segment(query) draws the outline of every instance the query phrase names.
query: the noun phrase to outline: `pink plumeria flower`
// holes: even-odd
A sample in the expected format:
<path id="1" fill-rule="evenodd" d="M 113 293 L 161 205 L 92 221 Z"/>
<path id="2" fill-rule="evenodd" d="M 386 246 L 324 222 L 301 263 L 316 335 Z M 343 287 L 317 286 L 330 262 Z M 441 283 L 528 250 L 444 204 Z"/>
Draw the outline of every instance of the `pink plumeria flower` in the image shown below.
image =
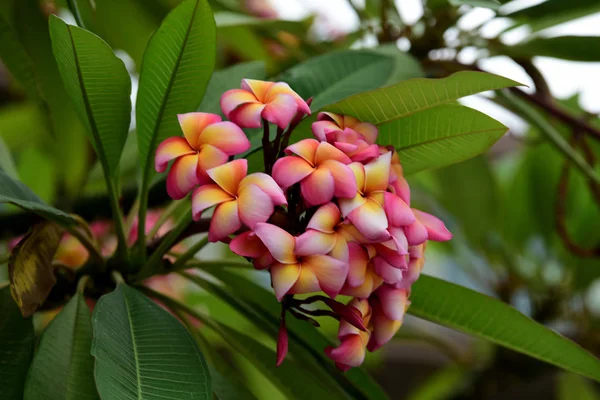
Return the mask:
<path id="1" fill-rule="evenodd" d="M 345 320 L 341 319 L 337 337 L 340 339 L 340 344 L 337 348 L 329 347 L 325 349 L 326 355 L 335 362 L 337 368 L 345 372 L 352 367 L 358 367 L 364 362 L 366 345 L 369 343 L 371 334 L 368 330 L 362 331 Z M 371 319 L 371 308 L 367 299 L 358 299 L 354 298 L 348 305 L 356 308 L 361 313 L 363 320 L 363 325 L 368 326 Z"/>
<path id="2" fill-rule="evenodd" d="M 383 279 L 376 273 L 373 262 L 373 256 L 376 254 L 371 250 L 355 242 L 348 243 L 349 253 L 349 269 L 347 279 L 340 293 L 340 294 L 360 298 L 367 298 L 383 283 Z"/>
<path id="3" fill-rule="evenodd" d="M 313 133 L 318 140 L 328 142 L 349 156 L 353 161 L 357 161 L 365 163 L 379 156 L 379 146 L 375 144 L 378 134 L 378 130 L 376 126 L 370 123 L 362 122 L 355 118 L 350 116 L 343 116 L 327 112 L 318 113 L 317 122 L 312 124 L 312 129 Z"/>
<path id="4" fill-rule="evenodd" d="M 229 246 L 232 252 L 244 257 L 252 258 L 253 266 L 257 269 L 264 269 L 269 267 L 274 261 L 274 260 L 269 251 L 260 239 L 254 232 L 248 231 L 237 236 L 230 242 Z"/>
<path id="5" fill-rule="evenodd" d="M 372 314 L 371 318 L 372 332 L 367 348 L 371 352 L 378 349 L 394 337 L 402 325 L 404 315 L 410 303 L 408 300 L 408 291 L 401 289 L 396 289 L 386 286 L 382 286 L 369 301 L 372 308 Z"/>
<path id="6" fill-rule="evenodd" d="M 404 202 L 410 206 L 410 189 L 407 181 L 404 177 L 403 173 L 403 169 L 400 162 L 399 156 L 396 150 L 392 151 L 392 156 L 390 170 L 390 176 L 389 181 L 390 187 L 395 194 L 401 198 Z M 380 151 L 384 153 L 389 150 L 386 148 L 380 148 Z"/>
<path id="7" fill-rule="evenodd" d="M 410 256 L 407 270 L 403 271 L 403 275 L 401 281 L 395 284 L 394 287 L 401 289 L 409 290 L 412 285 L 419 277 L 421 272 L 424 265 L 425 259 L 423 255 L 426 246 L 426 242 L 422 244 L 417 246 L 409 246 L 409 252 Z"/>
<path id="8" fill-rule="evenodd" d="M 300 182 L 302 196 L 310 207 L 330 202 L 334 196 L 340 198 L 353 198 L 357 192 L 356 180 L 352 170 L 347 166 L 351 161 L 348 156 L 327 142 L 319 142 L 313 139 L 305 139 L 288 147 L 285 151 L 289 156 L 281 158 L 274 163 L 272 175 L 276 182 L 284 189 Z"/>
<path id="9" fill-rule="evenodd" d="M 358 193 L 351 199 L 339 199 L 340 208 L 343 216 L 348 218 L 357 229 L 369 240 L 376 242 L 389 239 L 390 235 L 388 231 L 388 220 L 383 207 L 384 202 L 385 192 L 388 186 L 391 155 L 389 152 L 382 155 L 365 165 L 355 162 L 349 165 L 353 172 L 357 183 Z"/>
<path id="10" fill-rule="evenodd" d="M 239 159 L 208 170 L 207 173 L 214 183 L 201 186 L 194 190 L 192 197 L 192 210 L 194 220 L 198 220 L 204 210 L 216 205 L 209 229 L 209 241 L 214 242 L 222 240 L 242 228 L 242 223 L 252 230 L 258 222 L 266 222 L 273 213 L 275 206 L 287 204 L 286 199 L 281 189 L 270 176 L 263 173 L 255 173 L 247 176 L 247 159 Z"/>
<path id="11" fill-rule="evenodd" d="M 310 108 L 306 102 L 284 82 L 272 82 L 248 79 L 243 79 L 241 85 L 243 89 L 233 89 L 224 93 L 221 98 L 221 108 L 227 118 L 244 128 L 256 128 L 261 127 L 263 119 L 275 124 L 282 129 L 289 125 L 298 112 L 310 114 Z"/>
<path id="12" fill-rule="evenodd" d="M 338 206 L 331 202 L 319 207 L 309 221 L 306 232 L 318 237 L 325 242 L 332 242 L 332 249 L 329 254 L 338 259 L 346 262 L 349 260 L 348 245 L 349 240 L 353 241 L 354 239 L 349 231 L 350 225 L 342 222 L 341 213 Z"/>
<path id="13" fill-rule="evenodd" d="M 427 240 L 439 241 L 441 242 L 450 240 L 452 238 L 452 234 L 447 229 L 442 221 L 436 217 L 432 215 L 416 209 L 412 209 L 416 219 L 413 223 L 405 227 L 405 231 L 409 246 L 418 245 L 423 243 Z"/>
<path id="14" fill-rule="evenodd" d="M 155 162 L 155 168 L 157 172 L 165 172 L 169 162 L 175 159 L 167 178 L 167 193 L 174 199 L 182 199 L 197 185 L 211 182 L 206 173 L 208 169 L 227 163 L 229 157 L 247 151 L 251 145 L 245 134 L 238 126 L 231 122 L 222 122 L 222 118 L 218 115 L 208 113 L 195 112 L 178 115 L 179 123 L 185 137 L 171 137 L 162 142 L 157 148 Z"/>
<path id="15" fill-rule="evenodd" d="M 333 298 L 338 294 L 344 283 L 348 270 L 348 263 L 326 255 L 332 248 L 332 242 L 322 242 L 318 236 L 307 233 L 295 237 L 277 226 L 266 223 L 257 223 L 253 231 L 262 241 L 276 261 L 270 268 L 272 283 L 277 298 L 280 302 L 286 294 L 301 294 L 322 291 Z"/>

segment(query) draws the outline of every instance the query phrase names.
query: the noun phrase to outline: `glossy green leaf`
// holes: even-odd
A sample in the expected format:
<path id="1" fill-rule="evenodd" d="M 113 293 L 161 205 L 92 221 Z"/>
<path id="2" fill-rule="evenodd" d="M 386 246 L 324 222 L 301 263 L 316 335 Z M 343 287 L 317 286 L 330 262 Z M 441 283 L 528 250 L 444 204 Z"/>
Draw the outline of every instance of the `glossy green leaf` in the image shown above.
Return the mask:
<path id="1" fill-rule="evenodd" d="M 70 225 L 75 223 L 74 219 L 66 213 L 50 206 L 45 203 L 20 181 L 13 179 L 4 172 L 0 170 L 0 203 L 12 203 L 24 209 L 35 213 L 43 217 L 54 221 L 64 225 Z"/>
<path id="2" fill-rule="evenodd" d="M 178 123 L 177 114 L 195 111 L 200 104 L 214 68 L 216 47 L 216 28 L 210 7 L 205 0 L 186 0 L 173 10 L 165 19 L 150 41 L 143 59 L 136 107 L 137 137 L 142 176 L 140 220 L 144 222 L 148 190 L 154 169 L 154 156 L 157 145 L 166 138 L 181 135 L 181 130 Z"/>
<path id="3" fill-rule="evenodd" d="M 99 399 L 94 379 L 94 360 L 90 353 L 92 338 L 91 313 L 81 294 L 76 294 L 64 307 L 45 329 L 42 335 L 29 371 L 25 391 L 24 400 L 38 400 L 42 399 L 63 400 L 94 400 Z"/>
<path id="4" fill-rule="evenodd" d="M 561 37 L 543 38 L 535 38 L 524 43 L 505 48 L 505 52 L 510 55 L 516 57 L 521 57 L 544 56 L 574 61 L 591 62 L 600 62 L 600 54 L 596 51 L 591 51 L 591 49 L 596 49 L 600 47 L 600 36 L 559 36 Z"/>
<path id="5" fill-rule="evenodd" d="M 408 312 L 413 315 L 472 335 L 538 359 L 575 373 L 600 381 L 600 360 L 570 340 L 525 316 L 515 309 L 495 299 L 455 284 L 423 274 L 414 285 L 411 294 L 411 304 Z"/>
<path id="6" fill-rule="evenodd" d="M 18 179 L 18 174 L 10 150 L 6 145 L 1 136 L 0 138 L 0 170 L 6 173 L 10 178 L 14 179 Z"/>
<path id="7" fill-rule="evenodd" d="M 0 58 L 5 66 L 7 67 L 13 76 L 26 90 L 28 95 L 36 99 L 39 95 L 33 63 L 26 51 L 17 34 L 3 17 L 0 16 Z"/>
<path id="8" fill-rule="evenodd" d="M 496 10 L 502 5 L 496 0 L 449 0 L 449 3 L 455 6 L 468 5 L 475 7 L 480 7 L 492 9 Z"/>
<path id="9" fill-rule="evenodd" d="M 445 104 L 395 120 L 379 125 L 378 143 L 384 145 L 392 145 L 398 149 L 405 175 L 413 174 L 420 171 L 442 167 L 468 159 L 484 152 L 508 130 L 503 124 L 480 112 L 460 105 Z"/>
<path id="10" fill-rule="evenodd" d="M 5 287 L 0 290 L 0 398 L 10 400 L 22 399 L 24 386 L 27 374 L 34 348 L 35 339 L 32 318 L 23 318 L 17 306 L 11 297 L 9 287 Z"/>
<path id="11" fill-rule="evenodd" d="M 518 10 L 512 13 L 508 14 L 509 17 L 518 21 L 526 23 L 531 27 L 534 32 L 546 28 L 600 11 L 600 3 L 596 0 L 572 0 L 568 1 L 560 0 L 547 0 L 543 2 L 527 8 Z"/>
<path id="12" fill-rule="evenodd" d="M 118 400 L 162 398 L 211 399 L 212 395 L 210 376 L 206 363 L 190 333 L 169 313 L 134 289 L 120 283 L 115 291 L 102 297 L 95 307 L 92 320 L 93 329 L 92 354 L 95 358 L 95 377 L 99 395 L 104 399 Z"/>
<path id="13" fill-rule="evenodd" d="M 65 23 L 57 17 L 51 17 L 50 22 L 50 30 L 54 54 L 67 91 L 77 110 L 81 119 L 86 123 L 91 141 L 107 175 L 113 177 L 117 170 L 121 155 L 127 136 L 131 112 L 131 104 L 130 100 L 131 84 L 128 73 L 123 63 L 103 40 L 88 31 Z"/>
<path id="14" fill-rule="evenodd" d="M 394 85 L 354 95 L 336 103 L 326 106 L 324 110 L 340 114 L 351 115 L 363 121 L 380 124 L 409 116 L 417 112 L 426 110 L 442 104 L 451 102 L 459 98 L 489 90 L 493 90 L 520 85 L 516 82 L 500 76 L 481 72 L 469 71 L 462 71 L 442 79 L 430 79 L 424 78 L 407 80 Z"/>
<path id="15" fill-rule="evenodd" d="M 93 0 L 67 0 L 67 4 L 69 9 L 80 27 L 92 32 L 96 32 L 96 24 L 95 5 L 95 1 L 93 5 L 92 2 Z"/>
<path id="16" fill-rule="evenodd" d="M 582 400 L 596 400 L 600 399 L 600 394 L 593 384 L 582 377 L 575 374 L 567 373 L 562 373 L 557 378 L 557 400 L 569 400 L 573 399 Z"/>

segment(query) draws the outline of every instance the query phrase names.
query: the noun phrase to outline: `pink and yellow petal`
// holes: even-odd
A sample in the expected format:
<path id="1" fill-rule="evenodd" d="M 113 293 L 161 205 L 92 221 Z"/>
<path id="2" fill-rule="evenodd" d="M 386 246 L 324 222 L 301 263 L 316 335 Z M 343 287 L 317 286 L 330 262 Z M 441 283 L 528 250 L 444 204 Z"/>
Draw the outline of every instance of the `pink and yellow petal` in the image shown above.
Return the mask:
<path id="1" fill-rule="evenodd" d="M 298 111 L 298 107 L 295 99 L 292 95 L 281 94 L 271 101 L 267 103 L 261 114 L 262 118 L 276 125 L 280 128 L 283 129 L 288 126 Z"/>
<path id="2" fill-rule="evenodd" d="M 406 236 L 409 245 L 412 246 L 419 245 L 425 242 L 428 238 L 428 231 L 426 226 L 417 219 L 411 224 L 405 227 L 404 228 L 404 232 Z"/>
<path id="3" fill-rule="evenodd" d="M 310 229 L 307 229 L 305 232 L 296 238 L 295 253 L 298 256 L 323 255 L 329 253 L 333 248 L 335 244 L 337 235 L 325 233 Z"/>
<path id="4" fill-rule="evenodd" d="M 290 289 L 295 285 L 300 275 L 301 268 L 299 264 L 288 264 L 276 263 L 271 266 L 270 270 L 272 285 L 274 289 L 276 297 L 280 302 L 285 295 L 289 293 Z"/>
<path id="5" fill-rule="evenodd" d="M 340 162 L 332 160 L 328 160 L 321 164 L 318 168 L 326 168 L 331 174 L 334 180 L 334 195 L 339 198 L 354 198 L 357 193 L 357 188 L 356 179 L 352 170 L 346 165 Z"/>
<path id="6" fill-rule="evenodd" d="M 166 184 L 167 192 L 171 198 L 178 200 L 184 198 L 198 183 L 197 173 L 198 155 L 196 154 L 190 154 L 178 158 L 173 164 L 168 174 Z"/>
<path id="7" fill-rule="evenodd" d="M 257 80 L 249 79 L 243 79 L 241 85 L 243 89 L 249 91 L 256 96 L 259 102 L 266 103 L 267 94 L 271 88 L 275 83 L 273 82 Z"/>
<path id="8" fill-rule="evenodd" d="M 237 194 L 240 183 L 247 173 L 248 164 L 246 159 L 238 159 L 208 170 L 207 173 L 212 180 L 224 190 L 232 196 L 236 196 Z"/>
<path id="9" fill-rule="evenodd" d="M 397 289 L 388 285 L 383 285 L 377 290 L 376 294 L 380 301 L 381 309 L 385 316 L 387 318 L 391 320 L 402 320 L 410 303 L 408 300 L 408 292 L 403 289 Z"/>
<path id="10" fill-rule="evenodd" d="M 191 146 L 199 151 L 201 143 L 199 141 L 199 137 L 205 128 L 211 125 L 222 121 L 222 119 L 219 115 L 215 114 L 199 112 L 191 112 L 193 113 L 178 114 L 178 121 L 186 139 Z"/>
<path id="11" fill-rule="evenodd" d="M 387 239 L 391 236 L 387 231 L 388 225 L 387 218 L 383 209 L 378 203 L 368 198 L 365 203 L 351 212 L 348 216 L 348 218 L 352 223 L 365 238 L 373 242 L 379 242 Z"/>
<path id="12" fill-rule="evenodd" d="M 419 221 L 426 227 L 428 234 L 428 240 L 441 241 L 447 241 L 451 239 L 452 235 L 444 225 L 443 221 L 432 215 L 419 210 L 413 209 L 414 214 Z"/>
<path id="13" fill-rule="evenodd" d="M 271 224 L 265 223 L 257 223 L 254 229 L 255 234 L 259 237 L 271 254 L 279 263 L 290 264 L 296 263 L 297 259 L 296 255 L 294 254 L 295 246 L 295 238 L 283 229 Z"/>
<path id="14" fill-rule="evenodd" d="M 251 229 L 253 229 L 257 223 L 266 222 L 273 213 L 274 209 L 273 203 L 269 195 L 256 185 L 251 184 L 243 187 L 239 192 L 238 202 L 239 208 L 239 215 L 242 222 Z"/>
<path id="15" fill-rule="evenodd" d="M 388 188 L 391 155 L 391 151 L 387 153 L 383 154 L 376 159 L 365 165 L 365 193 L 368 193 L 376 191 L 384 191 Z"/>
<path id="16" fill-rule="evenodd" d="M 246 90 L 240 89 L 232 89 L 224 93 L 221 98 L 220 103 L 223 114 L 228 118 L 230 118 L 230 113 L 234 110 L 241 105 L 249 103 L 258 103 L 258 100 L 255 95 L 250 92 Z"/>
<path id="17" fill-rule="evenodd" d="M 239 188 L 240 192 L 246 186 L 251 184 L 257 186 L 269 195 L 274 205 L 283 205 L 287 204 L 287 200 L 283 191 L 279 185 L 275 181 L 272 177 L 264 173 L 258 172 L 259 173 L 254 173 L 247 176 L 240 182 Z"/>
<path id="18" fill-rule="evenodd" d="M 334 196 L 335 190 L 335 184 L 334 179 L 328 169 L 315 169 L 312 174 L 303 179 L 300 184 L 302 196 L 307 204 L 310 206 L 316 206 L 330 202 Z"/>
<path id="19" fill-rule="evenodd" d="M 416 219 L 413 212 L 404 200 L 392 193 L 385 192 L 384 197 L 384 209 L 388 218 L 390 225 L 397 227 L 405 226 L 413 223 Z"/>
<path id="20" fill-rule="evenodd" d="M 382 278 L 384 282 L 393 285 L 397 284 L 401 282 L 403 278 L 403 273 L 401 269 L 395 267 L 390 264 L 382 257 L 374 257 L 373 262 L 374 270 L 377 275 Z"/>
<path id="21" fill-rule="evenodd" d="M 369 144 L 373 144 L 376 142 L 378 135 L 378 128 L 374 125 L 370 123 L 362 122 L 350 127 L 357 132 L 364 136 L 367 143 Z"/>
<path id="22" fill-rule="evenodd" d="M 166 171 L 169 162 L 176 158 L 196 153 L 196 150 L 191 147 L 185 138 L 181 137 L 172 137 L 163 141 L 157 148 L 155 159 L 155 170 L 160 173 Z"/>
<path id="23" fill-rule="evenodd" d="M 361 285 L 365 282 L 369 260 L 368 254 L 364 248 L 357 243 L 348 243 L 347 245 L 349 252 L 349 269 L 346 283 L 351 287 L 357 287 Z"/>
<path id="24" fill-rule="evenodd" d="M 251 146 L 251 145 L 243 130 L 235 124 L 228 121 L 213 124 L 205 128 L 202 132 L 198 140 L 199 145 L 211 145 L 219 149 L 223 152 L 230 156 L 240 154 L 248 150 Z"/>
<path id="25" fill-rule="evenodd" d="M 354 197 L 350 199 L 342 198 L 338 200 L 342 214 L 342 216 L 346 217 L 356 209 L 360 207 L 366 203 L 367 199 L 360 194 L 356 194 Z"/>
<path id="26" fill-rule="evenodd" d="M 291 155 L 297 155 L 303 159 L 312 166 L 315 166 L 315 159 L 317 150 L 320 144 L 317 140 L 313 139 L 304 139 L 287 147 L 285 150 L 286 154 Z"/>
<path id="27" fill-rule="evenodd" d="M 315 165 L 319 165 L 324 162 L 328 160 L 334 160 L 342 163 L 343 164 L 350 164 L 351 162 L 350 158 L 343 152 L 332 145 L 326 142 L 321 142 L 317 148 L 315 154 L 314 161 Z"/>
<path id="28" fill-rule="evenodd" d="M 194 190 L 192 197 L 192 213 L 194 220 L 199 220 L 203 211 L 218 204 L 225 202 L 234 200 L 234 198 L 223 190 L 218 185 L 210 184 L 201 186 Z"/>
<path id="29" fill-rule="evenodd" d="M 319 207 L 314 214 L 307 225 L 307 229 L 313 229 L 321 232 L 328 233 L 333 233 L 336 227 L 341 221 L 341 213 L 339 209 L 335 203 L 330 202 L 326 204 Z"/>
<path id="30" fill-rule="evenodd" d="M 340 127 L 335 123 L 331 121 L 323 120 L 312 123 L 311 127 L 313 134 L 319 141 L 323 142 L 328 141 L 327 134 L 333 132 L 340 131 Z"/>
<path id="31" fill-rule="evenodd" d="M 303 159 L 295 156 L 287 156 L 277 160 L 274 164 L 272 174 L 273 178 L 281 188 L 285 189 L 299 182 L 314 172 L 314 168 Z"/>
<path id="32" fill-rule="evenodd" d="M 216 242 L 224 239 L 239 230 L 242 226 L 238 211 L 238 206 L 237 201 L 230 201 L 219 204 L 216 208 L 211 219 L 208 236 L 209 242 Z"/>
<path id="33" fill-rule="evenodd" d="M 292 97 L 296 103 L 298 111 L 310 115 L 311 113 L 309 105 L 285 82 L 275 82 L 269 89 L 266 95 L 265 102 L 268 103 L 273 101 L 279 97 L 283 95 Z"/>
<path id="34" fill-rule="evenodd" d="M 327 356 L 338 364 L 341 364 L 343 370 L 348 369 L 345 367 L 358 367 L 363 363 L 365 356 L 365 346 L 359 334 L 354 335 L 348 335 L 341 339 L 341 344 L 337 348 L 329 347 L 324 350 Z"/>
<path id="35" fill-rule="evenodd" d="M 229 246 L 232 252 L 238 255 L 245 257 L 255 258 L 260 257 L 263 253 L 268 251 L 260 239 L 256 235 L 253 231 L 248 231 L 240 234 L 235 237 L 229 244 Z"/>
<path id="36" fill-rule="evenodd" d="M 217 148 L 210 145 L 203 145 L 198 155 L 198 164 L 197 173 L 199 184 L 202 185 L 209 183 L 212 183 L 212 179 L 208 175 L 206 171 L 210 169 L 224 164 L 228 162 L 228 155 Z"/>
<path id="37" fill-rule="evenodd" d="M 261 103 L 247 103 L 239 106 L 232 111 L 230 113 L 228 118 L 234 123 L 238 125 L 243 128 L 260 128 L 262 125 L 262 113 L 266 106 Z"/>
<path id="38" fill-rule="evenodd" d="M 348 272 L 348 264 L 345 262 L 329 256 L 323 255 L 316 255 L 312 256 L 303 257 L 303 265 L 307 266 L 313 271 L 317 278 L 319 283 L 320 289 L 328 295 L 333 298 L 338 295 L 346 280 Z"/>

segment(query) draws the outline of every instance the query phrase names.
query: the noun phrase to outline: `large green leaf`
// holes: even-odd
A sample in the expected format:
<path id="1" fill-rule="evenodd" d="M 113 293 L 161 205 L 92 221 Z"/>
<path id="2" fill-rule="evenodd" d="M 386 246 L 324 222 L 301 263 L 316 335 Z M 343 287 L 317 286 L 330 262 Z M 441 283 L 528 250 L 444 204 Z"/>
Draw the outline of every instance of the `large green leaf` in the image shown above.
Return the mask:
<path id="1" fill-rule="evenodd" d="M 22 399 L 24 385 L 34 348 L 34 333 L 33 324 L 31 318 L 25 319 L 21 316 L 19 309 L 12 298 L 8 287 L 0 288 L 0 399 L 13 400 Z"/>
<path id="2" fill-rule="evenodd" d="M 71 216 L 64 212 L 50 206 L 45 203 L 20 181 L 13 179 L 4 172 L 0 170 L 0 203 L 12 203 L 26 210 L 40 215 L 45 218 L 55 221 L 64 225 L 69 225 L 77 223 Z"/>
<path id="3" fill-rule="evenodd" d="M 55 400 L 92 400 L 99 399 L 94 379 L 94 360 L 90 353 L 92 338 L 91 313 L 81 294 L 76 294 L 52 321 L 44 331 L 29 371 L 25 389 L 24 400 L 50 399 Z"/>
<path id="4" fill-rule="evenodd" d="M 131 112 L 131 104 L 130 100 L 131 84 L 128 73 L 123 63 L 103 40 L 88 31 L 65 23 L 53 15 L 50 20 L 50 28 L 53 50 L 65 87 L 79 114 L 87 127 L 91 142 L 102 164 L 106 174 L 113 178 L 117 171 L 123 147 L 127 138 Z"/>
<path id="5" fill-rule="evenodd" d="M 482 7 L 496 10 L 502 5 L 496 0 L 449 0 L 449 3 L 455 6 L 465 5 L 469 5 L 475 7 Z"/>
<path id="6" fill-rule="evenodd" d="M 575 61 L 592 62 L 596 62 L 600 61 L 600 54 L 596 51 L 590 50 L 600 48 L 600 36 L 559 36 L 561 37 L 543 38 L 538 38 L 516 45 L 505 48 L 505 52 L 510 55 L 518 57 L 544 56 Z"/>
<path id="7" fill-rule="evenodd" d="M 578 345 L 548 328 L 532 320 L 510 306 L 495 299 L 463 287 L 423 274 L 414 285 L 411 294 L 411 304 L 408 313 L 448 327 L 453 328 L 549 363 L 559 367 L 600 381 L 600 361 Z"/>
<path id="8" fill-rule="evenodd" d="M 216 28 L 210 7 L 205 0 L 186 0 L 168 15 L 150 41 L 146 50 L 142 64 L 136 108 L 137 136 L 142 178 L 140 217 L 140 228 L 142 232 L 145 219 L 148 189 L 153 173 L 155 148 L 163 140 L 169 137 L 182 135 L 177 119 L 177 114 L 195 111 L 200 104 L 214 67 L 216 54 Z M 140 244 L 144 236 L 140 235 Z"/>
<path id="9" fill-rule="evenodd" d="M 0 170 L 6 173 L 10 177 L 14 179 L 18 179 L 18 174 L 10 151 L 3 139 L 0 136 Z"/>
<path id="10" fill-rule="evenodd" d="M 569 400 L 573 399 L 582 400 L 596 400 L 600 399 L 600 394 L 591 382 L 575 374 L 563 373 L 557 377 L 557 400 Z"/>
<path id="11" fill-rule="evenodd" d="M 509 17 L 523 23 L 528 23 L 534 32 L 546 28 L 600 11 L 600 3 L 596 0 L 572 0 L 568 1 L 562 0 L 547 0 L 531 7 L 519 10 L 512 13 L 508 14 Z"/>
<path id="12" fill-rule="evenodd" d="M 486 91 L 521 85 L 516 82 L 500 76 L 482 72 L 468 71 L 463 71 L 441 79 L 413 79 L 401 82 L 394 85 L 354 95 L 336 103 L 326 106 L 324 110 L 340 114 L 351 115 L 363 121 L 380 124 L 402 118 L 466 96 Z"/>
<path id="13" fill-rule="evenodd" d="M 438 168 L 462 161 L 484 152 L 508 130 L 504 125 L 490 117 L 478 111 L 460 105 L 450 104 L 445 104 L 440 106 L 420 112 L 380 125 L 378 143 L 385 145 L 392 145 L 398 149 L 404 172 L 408 175 L 424 170 Z"/>
<path id="14" fill-rule="evenodd" d="M 92 354 L 95 358 L 95 372 L 96 384 L 100 395 L 103 399 L 118 400 L 163 398 L 212 399 L 210 375 L 206 363 L 190 333 L 169 313 L 134 289 L 120 283 L 115 291 L 101 298 L 94 309 L 92 324 L 93 328 Z"/>

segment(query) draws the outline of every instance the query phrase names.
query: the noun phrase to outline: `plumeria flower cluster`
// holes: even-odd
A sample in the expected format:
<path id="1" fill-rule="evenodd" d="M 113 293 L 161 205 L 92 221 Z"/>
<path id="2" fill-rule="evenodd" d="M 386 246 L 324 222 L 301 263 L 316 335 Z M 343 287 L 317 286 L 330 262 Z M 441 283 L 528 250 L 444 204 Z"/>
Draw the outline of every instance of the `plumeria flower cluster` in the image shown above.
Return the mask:
<path id="1" fill-rule="evenodd" d="M 156 170 L 165 172 L 169 161 L 174 160 L 167 177 L 167 190 L 173 198 L 180 199 L 192 191 L 193 218 L 198 221 L 205 211 L 214 208 L 209 231 L 209 240 L 228 243 L 232 251 L 251 260 L 255 268 L 269 271 L 275 295 L 283 306 L 277 364 L 282 362 L 287 351 L 286 313 L 318 325 L 312 316 L 330 316 L 339 320 L 339 347 L 324 350 L 342 371 L 363 363 L 366 351 L 375 351 L 391 339 L 401 326 L 409 301 L 410 288 L 423 267 L 427 240 L 445 241 L 453 237 L 440 219 L 410 207 L 410 190 L 404 177 L 398 153 L 392 148 L 377 145 L 378 130 L 376 126 L 353 117 L 324 112 L 319 114 L 312 126 L 313 137 L 288 145 L 292 131 L 310 111 L 310 101 L 305 101 L 284 82 L 267 82 L 245 79 L 240 88 L 224 92 L 221 101 L 222 112 L 232 122 L 223 122 L 218 115 L 202 113 L 180 114 L 179 119 L 184 136 L 167 139 L 157 149 Z M 263 144 L 265 172 L 248 174 L 248 160 L 234 157 L 249 150 L 250 143 L 241 128 L 255 128 L 264 126 Z M 277 137 L 270 141 L 269 124 L 276 125 Z M 350 297 L 347 304 L 335 300 L 338 295 Z M 320 301 L 328 310 L 315 308 Z M 293 295 L 315 294 L 301 299 Z"/>

